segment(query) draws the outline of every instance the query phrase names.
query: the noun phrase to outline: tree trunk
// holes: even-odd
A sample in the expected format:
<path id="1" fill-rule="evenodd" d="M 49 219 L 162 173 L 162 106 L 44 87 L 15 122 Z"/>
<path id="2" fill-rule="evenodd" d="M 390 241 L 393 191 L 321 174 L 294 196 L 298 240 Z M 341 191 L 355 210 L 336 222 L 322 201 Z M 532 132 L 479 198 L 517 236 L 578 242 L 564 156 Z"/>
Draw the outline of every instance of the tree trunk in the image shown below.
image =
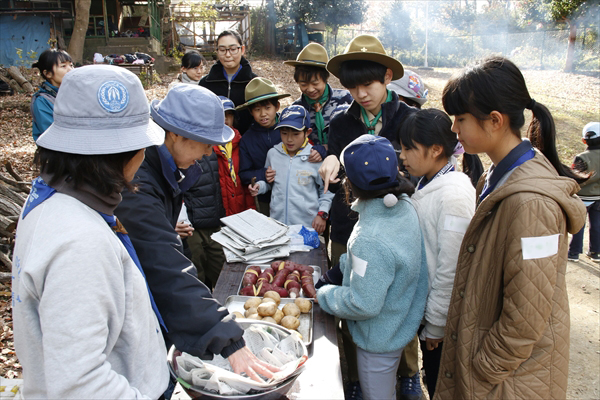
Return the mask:
<path id="1" fill-rule="evenodd" d="M 8 72 L 11 76 L 23 89 L 29 93 L 33 93 L 34 89 L 30 82 L 27 81 L 21 74 L 17 67 L 13 66 L 12 66 L 8 68 Z"/>
<path id="2" fill-rule="evenodd" d="M 572 72 L 573 70 L 575 46 L 576 41 L 577 29 L 577 25 L 575 21 L 571 19 L 565 19 L 569 26 L 569 32 L 567 53 L 565 65 L 564 72 Z"/>
<path id="3" fill-rule="evenodd" d="M 265 25 L 265 36 L 266 40 L 265 42 L 266 46 L 265 50 L 266 54 L 273 55 L 275 54 L 276 47 L 275 38 L 275 24 L 276 20 L 274 4 L 274 0 L 267 0 L 267 22 Z"/>
<path id="4" fill-rule="evenodd" d="M 332 29 L 332 32 L 334 36 L 334 56 L 337 55 L 337 37 L 339 28 L 338 26 L 334 26 Z"/>
<path id="5" fill-rule="evenodd" d="M 82 63 L 83 59 L 83 53 L 85 38 L 89 23 L 89 13 L 91 4 L 91 0 L 75 0 L 75 21 L 71 38 L 68 48 L 68 52 L 72 58 L 74 63 Z"/>

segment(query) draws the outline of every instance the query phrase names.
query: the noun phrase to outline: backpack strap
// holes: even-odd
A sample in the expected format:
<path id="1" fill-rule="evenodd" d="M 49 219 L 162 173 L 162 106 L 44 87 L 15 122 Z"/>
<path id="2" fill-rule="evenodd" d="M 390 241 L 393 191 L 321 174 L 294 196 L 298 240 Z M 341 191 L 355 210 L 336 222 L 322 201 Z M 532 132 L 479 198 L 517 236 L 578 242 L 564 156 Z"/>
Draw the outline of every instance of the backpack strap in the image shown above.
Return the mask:
<path id="1" fill-rule="evenodd" d="M 46 99 L 54 106 L 56 99 L 55 97 L 48 93 L 39 91 L 33 95 L 32 100 L 30 106 L 30 110 L 32 117 L 33 123 L 35 123 L 34 104 L 38 97 L 42 97 Z"/>

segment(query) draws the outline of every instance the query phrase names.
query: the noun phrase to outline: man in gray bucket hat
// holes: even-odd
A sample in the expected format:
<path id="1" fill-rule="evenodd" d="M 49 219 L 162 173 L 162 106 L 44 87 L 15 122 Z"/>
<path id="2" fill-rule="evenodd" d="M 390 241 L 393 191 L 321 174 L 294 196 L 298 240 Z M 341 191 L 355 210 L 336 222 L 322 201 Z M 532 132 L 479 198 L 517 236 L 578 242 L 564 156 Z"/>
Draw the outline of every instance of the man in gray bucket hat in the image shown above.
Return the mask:
<path id="1" fill-rule="evenodd" d="M 243 331 L 224 307 L 213 299 L 209 289 L 197 279 L 196 269 L 189 259 L 184 256 L 181 241 L 175 229 L 183 200 L 183 193 L 195 183 L 202 172 L 195 161 L 211 154 L 213 145 L 224 144 L 232 140 L 234 133 L 224 122 L 224 113 L 220 98 L 203 87 L 191 85 L 177 85 L 170 90 L 165 99 L 152 101 L 150 108 L 151 116 L 165 131 L 165 145 L 146 148 L 146 158 L 140 168 L 133 183 L 138 185 L 138 192 L 123 191 L 123 200 L 115 212 L 129 232 L 156 303 L 164 319 L 167 330 L 165 337 L 168 346 L 174 344 L 177 349 L 202 358 L 210 358 L 217 353 L 228 359 L 236 373 L 246 372 L 253 379 L 260 380 L 257 374 L 270 378 L 277 369 L 257 359 L 244 344 Z"/>

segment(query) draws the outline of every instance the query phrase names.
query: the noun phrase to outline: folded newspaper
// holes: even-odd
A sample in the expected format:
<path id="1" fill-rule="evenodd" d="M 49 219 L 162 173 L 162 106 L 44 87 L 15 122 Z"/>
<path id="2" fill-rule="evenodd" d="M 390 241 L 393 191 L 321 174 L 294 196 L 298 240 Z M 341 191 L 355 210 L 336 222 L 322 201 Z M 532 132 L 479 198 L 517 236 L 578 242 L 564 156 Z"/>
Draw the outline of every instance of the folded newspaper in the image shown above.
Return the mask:
<path id="1" fill-rule="evenodd" d="M 264 392 L 273 389 L 289 378 L 302 372 L 304 363 L 307 358 L 306 349 L 301 343 L 301 339 L 294 334 L 285 336 L 274 328 L 255 325 L 246 328 L 243 336 L 248 347 L 258 358 L 281 369 L 272 378 L 262 382 L 257 382 L 246 376 L 234 373 L 228 361 L 217 354 L 211 361 L 204 361 L 185 352 L 176 358 L 178 376 L 188 384 L 205 391 L 226 395 L 240 395 Z"/>
<path id="2" fill-rule="evenodd" d="M 220 219 L 225 226 L 218 232 L 212 234 L 211 238 L 223 246 L 227 262 L 267 262 L 277 258 L 286 257 L 290 254 L 288 231 L 288 226 L 280 222 L 265 216 L 254 210 L 250 209 L 243 212 Z"/>

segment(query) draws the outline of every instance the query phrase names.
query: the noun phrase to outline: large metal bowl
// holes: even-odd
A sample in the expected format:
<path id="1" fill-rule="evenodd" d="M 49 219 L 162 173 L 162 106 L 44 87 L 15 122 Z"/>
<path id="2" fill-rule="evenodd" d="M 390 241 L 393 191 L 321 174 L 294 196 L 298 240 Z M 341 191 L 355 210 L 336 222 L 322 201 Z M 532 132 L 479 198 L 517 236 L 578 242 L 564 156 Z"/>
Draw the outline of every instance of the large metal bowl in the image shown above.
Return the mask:
<path id="1" fill-rule="evenodd" d="M 177 374 L 177 367 L 176 357 L 182 354 L 173 345 L 168 352 L 168 363 L 170 372 L 173 377 L 178 380 L 184 390 L 192 399 L 205 400 L 276 400 L 287 394 L 300 374 L 304 370 L 304 366 L 299 367 L 294 374 L 274 388 L 264 392 L 254 394 L 246 395 L 225 396 L 206 391 L 183 381 Z M 253 325 L 268 326 L 279 331 L 284 334 L 291 335 L 291 331 L 279 325 L 259 320 L 235 319 L 244 330 Z M 300 341 L 303 351 L 303 355 L 309 355 L 305 345 Z"/>

